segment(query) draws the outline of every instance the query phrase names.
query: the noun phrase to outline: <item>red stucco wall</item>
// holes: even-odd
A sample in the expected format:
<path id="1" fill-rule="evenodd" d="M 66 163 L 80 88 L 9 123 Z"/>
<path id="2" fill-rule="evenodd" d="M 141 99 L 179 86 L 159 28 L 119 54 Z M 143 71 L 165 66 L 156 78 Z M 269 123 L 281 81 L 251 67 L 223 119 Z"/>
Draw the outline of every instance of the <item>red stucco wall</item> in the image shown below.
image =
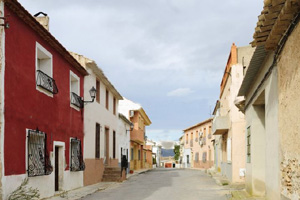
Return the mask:
<path id="1" fill-rule="evenodd" d="M 70 107 L 70 89 L 69 76 L 71 70 L 80 77 L 80 94 L 83 95 L 83 76 L 65 60 L 62 56 L 10 10 L 5 8 L 6 15 L 10 15 L 9 20 L 10 28 L 6 29 L 5 38 L 5 97 L 5 108 L 4 159 L 5 175 L 22 174 L 26 173 L 26 161 L 27 157 L 26 153 L 26 129 L 34 129 L 39 128 L 39 130 L 47 133 L 47 145 L 49 151 L 53 151 L 53 141 L 58 141 L 65 142 L 65 159 L 69 167 L 69 149 L 70 137 L 76 137 L 83 141 L 83 111 L 78 111 Z M 55 79 L 59 92 L 52 98 L 36 90 L 35 63 L 35 57 L 36 41 L 49 51 L 53 57 L 53 78 Z"/>

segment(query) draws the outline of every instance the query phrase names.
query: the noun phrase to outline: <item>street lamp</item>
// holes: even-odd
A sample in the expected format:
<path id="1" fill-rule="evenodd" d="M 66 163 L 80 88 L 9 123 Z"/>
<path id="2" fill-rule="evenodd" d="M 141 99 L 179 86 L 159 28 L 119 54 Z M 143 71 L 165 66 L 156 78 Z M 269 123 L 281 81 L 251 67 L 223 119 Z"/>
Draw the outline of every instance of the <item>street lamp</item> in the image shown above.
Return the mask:
<path id="1" fill-rule="evenodd" d="M 90 95 L 92 99 L 91 101 L 82 101 L 85 103 L 90 103 L 94 102 L 94 100 L 96 96 L 97 91 L 94 86 L 89 90 Z"/>
<path id="2" fill-rule="evenodd" d="M 134 124 L 132 123 L 130 123 L 130 129 L 128 130 L 126 130 L 126 135 L 128 131 L 132 131 L 134 127 Z"/>

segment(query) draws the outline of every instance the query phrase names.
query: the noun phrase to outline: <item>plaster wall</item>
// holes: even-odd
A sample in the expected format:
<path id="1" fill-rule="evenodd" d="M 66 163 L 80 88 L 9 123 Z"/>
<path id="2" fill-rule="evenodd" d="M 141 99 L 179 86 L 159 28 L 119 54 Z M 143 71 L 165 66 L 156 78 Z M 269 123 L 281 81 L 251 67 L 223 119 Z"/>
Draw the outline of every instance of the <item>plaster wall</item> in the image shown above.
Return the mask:
<path id="1" fill-rule="evenodd" d="M 246 176 L 246 188 L 248 192 L 254 195 L 261 196 L 265 194 L 268 199 L 280 199 L 280 163 L 281 157 L 279 140 L 278 117 L 278 94 L 277 89 L 278 85 L 277 76 L 277 69 L 275 66 L 273 69 L 270 76 L 265 80 L 262 86 L 255 94 L 256 96 L 250 102 L 250 98 L 258 86 L 262 81 L 266 73 L 273 61 L 273 54 L 271 51 L 266 57 L 256 78 L 246 96 L 246 105 L 250 104 L 246 110 L 246 127 L 251 127 L 251 163 L 247 163 Z M 264 94 L 264 107 L 265 117 L 260 107 L 255 107 L 257 103 L 261 102 L 260 94 Z M 265 121 L 263 126 L 263 120 Z"/>
<path id="2" fill-rule="evenodd" d="M 2 194 L 2 174 L 4 173 L 4 169 L 2 165 L 3 161 L 3 156 L 4 138 L 4 77 L 5 61 L 4 57 L 5 53 L 5 46 L 4 48 L 5 42 L 5 35 L 4 28 L 2 25 L 0 28 L 0 181 L 0 194 Z M 0 1 L 0 16 L 4 16 L 4 2 L 1 0 Z M 0 200 L 2 200 L 2 195 L 0 195 Z"/>
<path id="3" fill-rule="evenodd" d="M 86 104 L 84 108 L 85 109 L 84 116 L 84 158 L 86 162 L 86 167 L 84 175 L 84 184 L 93 184 L 99 182 L 102 178 L 104 167 L 104 163 L 106 159 L 108 159 L 108 164 L 111 166 L 118 166 L 118 162 L 120 158 L 120 154 L 118 146 L 119 137 L 124 137 L 121 135 L 125 134 L 119 132 L 119 125 L 118 112 L 115 114 L 113 114 L 113 95 L 111 91 L 109 91 L 109 109 L 106 108 L 106 88 L 103 82 L 100 80 L 100 102 L 95 101 L 92 103 Z M 84 99 L 89 100 L 91 99 L 89 91 L 93 86 L 96 88 L 96 81 L 97 77 L 91 68 L 90 69 L 87 65 L 86 69 L 90 75 L 86 76 L 84 79 Z M 95 159 L 95 147 L 96 127 L 96 123 L 100 124 L 100 159 Z M 105 135 L 105 128 L 109 128 L 109 157 L 107 158 L 105 152 L 106 152 Z M 116 149 L 115 160 L 113 157 L 113 131 L 117 132 L 116 133 Z M 118 108 L 118 100 L 116 103 L 116 108 Z"/>
<path id="4" fill-rule="evenodd" d="M 300 85 L 300 72 L 299 68 L 300 54 L 300 40 L 299 42 L 300 29 L 299 22 L 290 36 L 289 36 L 278 61 L 278 82 L 279 108 L 278 112 L 279 122 L 279 138 L 281 150 L 279 152 L 281 160 L 280 177 L 282 180 L 280 184 L 281 186 L 281 193 L 287 197 L 296 199 L 300 198 L 300 148 L 299 150 L 300 142 L 300 128 L 299 124 L 300 118 L 300 106 L 299 108 L 300 93 L 299 89 Z"/>
<path id="5" fill-rule="evenodd" d="M 122 155 L 127 155 L 127 150 L 128 152 L 128 156 L 127 160 L 130 161 L 130 131 L 128 131 L 126 130 L 130 130 L 130 125 L 126 123 L 123 119 L 119 118 L 118 124 L 117 139 L 117 153 L 119 156 L 118 161 L 120 165 L 121 161 L 121 147 L 122 149 Z"/>

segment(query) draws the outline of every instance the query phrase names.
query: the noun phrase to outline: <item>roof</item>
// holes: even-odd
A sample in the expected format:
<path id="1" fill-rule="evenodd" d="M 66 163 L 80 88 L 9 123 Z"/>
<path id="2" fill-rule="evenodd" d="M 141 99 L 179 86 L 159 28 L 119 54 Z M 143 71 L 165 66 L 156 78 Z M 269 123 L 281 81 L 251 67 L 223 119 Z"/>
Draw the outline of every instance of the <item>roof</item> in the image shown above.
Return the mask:
<path id="1" fill-rule="evenodd" d="M 129 112 L 130 110 L 137 111 L 140 113 L 144 120 L 145 124 L 146 125 L 150 125 L 152 123 L 145 111 L 140 104 L 136 103 L 133 102 L 133 101 L 126 99 L 128 98 L 123 97 L 123 100 L 120 100 L 119 103 L 119 113 L 121 113 L 129 119 Z"/>
<path id="2" fill-rule="evenodd" d="M 253 80 L 255 79 L 258 72 L 267 54 L 266 50 L 265 50 L 264 46 L 258 46 L 255 50 L 250 62 L 249 66 L 244 77 L 243 81 L 238 93 L 238 96 L 245 96 L 252 85 Z"/>
<path id="3" fill-rule="evenodd" d="M 210 122 L 212 121 L 212 118 L 210 118 L 206 120 L 196 124 L 183 130 L 185 132 L 186 131 L 197 127 Z"/>
<path id="4" fill-rule="evenodd" d="M 253 47 L 258 46 L 264 45 L 266 50 L 274 50 L 277 46 L 283 35 L 286 31 L 290 25 L 292 21 L 298 13 L 300 9 L 300 0 L 264 0 L 264 7 L 262 11 L 261 10 L 261 15 L 258 16 L 258 20 L 253 37 L 255 39 L 251 43 Z"/>
<path id="5" fill-rule="evenodd" d="M 22 20 L 30 27 L 43 39 L 57 51 L 66 60 L 76 69 L 83 75 L 88 75 L 87 71 L 81 66 L 79 62 L 73 58 L 73 57 L 57 39 L 46 29 L 21 5 L 17 0 L 4 0 L 6 6 L 11 10 Z"/>
<path id="6" fill-rule="evenodd" d="M 125 122 L 130 125 L 132 124 L 131 121 L 126 118 L 123 114 L 119 113 L 119 118 L 120 118 Z"/>
<path id="7" fill-rule="evenodd" d="M 98 66 L 95 61 L 88 58 L 82 55 L 72 52 L 69 53 L 85 68 L 85 69 L 90 68 L 93 72 L 104 84 L 114 95 L 118 100 L 122 100 L 123 98 L 113 85 L 108 79 L 105 75 L 102 69 L 99 67 Z"/>

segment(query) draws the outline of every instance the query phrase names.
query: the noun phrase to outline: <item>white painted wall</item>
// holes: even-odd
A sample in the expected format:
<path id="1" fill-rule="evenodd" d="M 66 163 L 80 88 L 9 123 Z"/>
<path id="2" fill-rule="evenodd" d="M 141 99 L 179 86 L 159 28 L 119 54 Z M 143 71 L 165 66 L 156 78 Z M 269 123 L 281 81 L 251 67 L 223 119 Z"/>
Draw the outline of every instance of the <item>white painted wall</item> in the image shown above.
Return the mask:
<path id="1" fill-rule="evenodd" d="M 117 139 L 116 137 L 117 147 L 117 152 L 118 156 L 119 164 L 121 163 L 121 147 L 123 150 L 122 154 L 125 155 L 126 155 L 126 150 L 128 150 L 128 163 L 130 163 L 130 159 L 131 157 L 130 152 L 131 154 L 130 147 L 130 131 L 126 131 L 129 130 L 130 130 L 130 124 L 129 124 L 123 120 L 123 119 L 119 117 L 118 124 Z M 128 167 L 129 169 L 129 166 Z"/>
<path id="2" fill-rule="evenodd" d="M 116 107 L 116 115 L 113 114 L 113 94 L 109 90 L 109 108 L 107 111 L 105 102 L 106 100 L 106 88 L 103 82 L 100 79 L 100 104 L 96 100 L 92 103 L 86 104 L 84 108 L 84 135 L 85 133 L 84 142 L 84 159 L 91 159 L 95 158 L 95 141 L 96 123 L 100 123 L 100 158 L 106 159 L 104 147 L 105 147 L 105 140 L 104 136 L 105 132 L 105 127 L 109 128 L 109 154 L 110 158 L 113 158 L 113 131 L 116 131 L 116 135 L 117 135 L 119 119 L 118 118 L 118 100 Z M 86 101 L 91 99 L 89 91 L 93 86 L 96 88 L 96 76 L 92 70 L 88 66 L 86 69 L 90 75 L 85 77 L 84 82 L 84 98 Z M 116 150 L 116 158 L 120 157 Z"/>

